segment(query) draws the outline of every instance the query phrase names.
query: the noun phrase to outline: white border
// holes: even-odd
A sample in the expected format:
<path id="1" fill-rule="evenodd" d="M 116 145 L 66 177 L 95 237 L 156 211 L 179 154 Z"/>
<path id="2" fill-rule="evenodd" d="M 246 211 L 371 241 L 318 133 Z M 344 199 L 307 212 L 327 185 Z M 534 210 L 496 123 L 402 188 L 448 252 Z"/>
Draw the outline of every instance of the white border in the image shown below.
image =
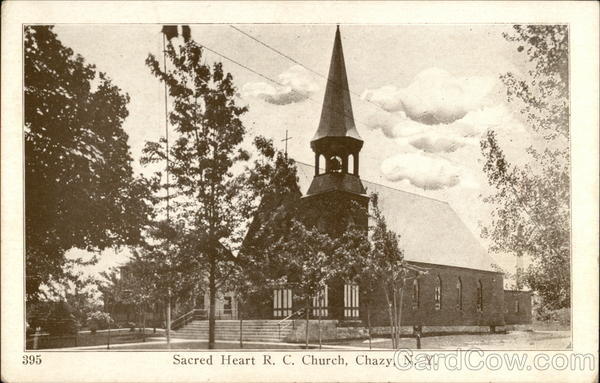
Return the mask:
<path id="1" fill-rule="evenodd" d="M 572 172 L 573 306 L 573 344 L 575 352 L 591 352 L 598 356 L 598 142 L 598 2 L 255 2 L 74 2 L 45 2 L 9 1 L 2 3 L 2 163 L 2 248 L 2 302 L 2 381 L 42 381 L 46 382 L 89 381 L 125 382 L 134 381 L 352 381 L 386 380 L 393 381 L 482 381 L 589 381 L 598 373 L 563 371 L 498 371 L 424 372 L 366 368 L 351 365 L 345 368 L 296 366 L 285 368 L 174 367 L 171 363 L 171 356 L 168 352 L 86 353 L 51 352 L 43 353 L 43 365 L 25 368 L 21 363 L 23 346 L 23 264 L 22 133 L 22 87 L 22 24 L 43 23 L 334 23 L 410 24 L 433 23 L 569 23 L 571 35 Z M 390 356 L 385 352 L 374 352 L 370 355 Z"/>

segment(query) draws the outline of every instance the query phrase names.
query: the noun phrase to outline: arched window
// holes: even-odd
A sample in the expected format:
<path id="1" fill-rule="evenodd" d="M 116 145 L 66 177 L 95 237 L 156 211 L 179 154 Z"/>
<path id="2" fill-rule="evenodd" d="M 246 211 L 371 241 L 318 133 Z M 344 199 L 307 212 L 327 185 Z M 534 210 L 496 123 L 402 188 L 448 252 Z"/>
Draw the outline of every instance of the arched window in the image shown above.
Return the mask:
<path id="1" fill-rule="evenodd" d="M 344 284 L 344 317 L 349 318 L 357 318 L 360 316 L 359 289 L 359 285 L 355 284 Z"/>
<path id="2" fill-rule="evenodd" d="M 478 280 L 477 289 L 477 310 L 481 312 L 482 310 L 483 312 L 483 286 L 481 280 Z"/>
<path id="3" fill-rule="evenodd" d="M 462 288 L 462 282 L 460 277 L 457 278 L 456 289 L 456 295 L 457 309 L 462 311 L 463 307 Z"/>
<path id="4" fill-rule="evenodd" d="M 291 314 L 293 305 L 292 293 L 292 289 L 275 289 L 273 299 L 273 317 L 285 317 Z"/>
<path id="5" fill-rule="evenodd" d="M 349 153 L 347 161 L 348 163 L 348 171 L 347 169 L 348 174 L 355 174 L 354 163 L 354 155 Z"/>
<path id="6" fill-rule="evenodd" d="M 328 317 L 328 287 L 326 286 L 320 290 L 313 298 L 313 311 L 312 313 L 313 317 Z"/>
<path id="7" fill-rule="evenodd" d="M 442 282 L 440 276 L 438 275 L 436 279 L 436 282 L 434 290 L 434 298 L 435 308 L 436 310 L 440 310 L 442 306 Z"/>
<path id="8" fill-rule="evenodd" d="M 412 301 L 412 308 L 415 309 L 419 308 L 420 302 L 420 289 L 419 282 L 416 278 L 413 282 Z"/>

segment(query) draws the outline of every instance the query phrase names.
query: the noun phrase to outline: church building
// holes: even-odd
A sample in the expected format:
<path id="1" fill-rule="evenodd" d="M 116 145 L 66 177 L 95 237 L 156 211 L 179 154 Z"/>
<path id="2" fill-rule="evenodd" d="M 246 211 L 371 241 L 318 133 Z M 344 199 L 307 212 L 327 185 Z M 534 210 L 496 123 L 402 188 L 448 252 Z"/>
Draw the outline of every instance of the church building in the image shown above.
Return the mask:
<path id="1" fill-rule="evenodd" d="M 490 330 L 511 324 L 526 324 L 531 322 L 531 292 L 505 291 L 503 285 L 503 274 L 493 269 L 494 261 L 449 205 L 445 202 L 362 180 L 360 176 L 360 157 L 363 141 L 355 125 L 339 27 L 336 33 L 320 122 L 311 143 L 315 164 L 297 164 L 304 205 L 309 210 L 313 201 L 330 198 L 340 204 L 355 203 L 366 209 L 369 203 L 368 193 L 376 192 L 379 196 L 379 205 L 390 229 L 400 235 L 405 258 L 411 264 L 427 270 L 425 275 L 414 279 L 403 301 L 402 324 L 408 326 L 423 326 L 433 332 Z M 359 285 L 339 283 L 330 285 L 319 295 L 322 306 L 315 304 L 312 315 L 337 321 L 341 324 L 350 323 L 365 324 L 366 320 L 363 292 Z M 302 307 L 294 302 L 292 289 L 280 289 L 273 292 L 272 318 L 284 318 Z M 389 325 L 387 304 L 383 292 L 372 298 L 371 321 L 376 327 Z M 345 220 L 336 211 L 334 222 L 325 221 L 324 227 L 329 234 L 340 235 L 338 229 L 343 230 Z M 354 224 L 367 226 L 367 214 L 363 217 L 354 217 Z M 320 219 L 329 215 L 324 211 Z"/>
<path id="2" fill-rule="evenodd" d="M 368 224 L 369 195 L 374 192 L 378 194 L 380 208 L 390 229 L 400 236 L 405 259 L 409 264 L 428 270 L 426 274 L 412 280 L 404 292 L 402 307 L 402 332 L 410 334 L 417 325 L 425 333 L 472 332 L 489 332 L 531 323 L 531 293 L 527 291 L 505 291 L 503 285 L 503 274 L 493 268 L 494 261 L 450 206 L 446 202 L 366 181 L 360 178 L 360 158 L 363 141 L 355 125 L 339 27 L 336 33 L 320 121 L 310 145 L 315 157 L 313 165 L 297 163 L 302 208 L 312 214 L 318 228 L 333 236 L 340 236 L 350 222 L 366 229 Z M 309 315 L 313 319 L 320 318 L 328 338 L 364 336 L 367 317 L 365 293 L 359 284 L 350 284 L 338 280 L 329 283 L 313 300 Z M 252 313 L 246 312 L 244 320 L 259 327 L 256 321 L 272 320 L 273 331 L 280 331 L 276 339 L 301 340 L 304 334 L 302 321 L 295 321 L 304 316 L 305 303 L 299 299 L 291 287 L 283 286 L 274 290 L 271 297 L 256 303 Z M 370 322 L 376 332 L 389 333 L 388 304 L 383 291 L 370 297 Z M 217 322 L 217 336 L 225 337 L 235 331 L 235 324 L 219 333 L 219 327 L 227 324 Z M 364 214 L 349 213 L 351 205 L 363 207 Z M 178 333 L 198 336 L 200 329 L 195 332 L 182 328 Z M 332 207 L 332 211 L 322 211 L 323 201 Z M 237 314 L 219 319 L 237 319 Z M 294 331 L 287 324 L 294 321 Z M 282 325 L 288 332 L 281 334 Z"/>

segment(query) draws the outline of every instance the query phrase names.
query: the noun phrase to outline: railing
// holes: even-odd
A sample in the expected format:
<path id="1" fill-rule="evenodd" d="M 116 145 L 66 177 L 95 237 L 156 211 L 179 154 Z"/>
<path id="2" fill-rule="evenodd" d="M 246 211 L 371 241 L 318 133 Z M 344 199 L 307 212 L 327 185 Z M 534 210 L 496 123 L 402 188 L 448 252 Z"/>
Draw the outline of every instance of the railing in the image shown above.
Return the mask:
<path id="1" fill-rule="evenodd" d="M 281 338 L 281 330 L 284 330 L 291 325 L 293 326 L 293 329 L 295 329 L 295 320 L 291 318 L 293 318 L 300 315 L 304 312 L 305 308 L 302 308 L 284 318 L 277 323 L 278 327 L 278 338 Z"/>
<path id="2" fill-rule="evenodd" d="M 194 309 L 171 322 L 171 329 L 175 330 L 184 326 L 191 321 L 195 319 L 197 319 L 202 315 L 204 310 L 198 309 Z"/>
<path id="3" fill-rule="evenodd" d="M 171 323 L 171 329 L 175 330 L 184 326 L 188 323 L 194 320 L 204 320 L 208 319 L 209 313 L 209 309 L 194 309 L 187 313 L 182 315 Z M 215 309 L 215 315 L 216 319 L 221 319 L 225 318 L 230 319 L 235 316 L 235 311 L 231 309 Z"/>

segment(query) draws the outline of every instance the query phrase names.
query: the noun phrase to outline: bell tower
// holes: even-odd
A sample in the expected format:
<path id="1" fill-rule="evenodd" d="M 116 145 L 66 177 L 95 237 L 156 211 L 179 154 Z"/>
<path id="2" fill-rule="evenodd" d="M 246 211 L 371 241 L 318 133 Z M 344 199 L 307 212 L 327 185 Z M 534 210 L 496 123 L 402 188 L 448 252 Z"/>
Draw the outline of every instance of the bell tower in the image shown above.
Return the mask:
<path id="1" fill-rule="evenodd" d="M 363 142 L 355 126 L 341 40 L 339 25 L 336 32 L 321 116 L 318 128 L 311 142 L 311 147 L 315 155 L 315 171 L 313 180 L 307 192 L 307 196 L 337 191 L 365 197 L 365 190 L 359 177 L 359 155 Z M 320 169 L 324 164 L 325 170 Z"/>
<path id="2" fill-rule="evenodd" d="M 311 147 L 314 153 L 315 168 L 313 180 L 303 200 L 303 213 L 305 222 L 316 227 L 333 238 L 341 238 L 349 228 L 363 230 L 366 238 L 368 227 L 368 206 L 369 198 L 359 176 L 359 157 L 363 142 L 355 126 L 339 27 L 336 31 L 333 49 L 319 126 L 311 142 Z M 364 315 L 360 307 L 360 286 L 350 283 L 341 278 L 335 278 L 329 282 L 323 293 L 326 298 L 325 304 L 327 317 L 349 322 L 360 321 Z"/>

